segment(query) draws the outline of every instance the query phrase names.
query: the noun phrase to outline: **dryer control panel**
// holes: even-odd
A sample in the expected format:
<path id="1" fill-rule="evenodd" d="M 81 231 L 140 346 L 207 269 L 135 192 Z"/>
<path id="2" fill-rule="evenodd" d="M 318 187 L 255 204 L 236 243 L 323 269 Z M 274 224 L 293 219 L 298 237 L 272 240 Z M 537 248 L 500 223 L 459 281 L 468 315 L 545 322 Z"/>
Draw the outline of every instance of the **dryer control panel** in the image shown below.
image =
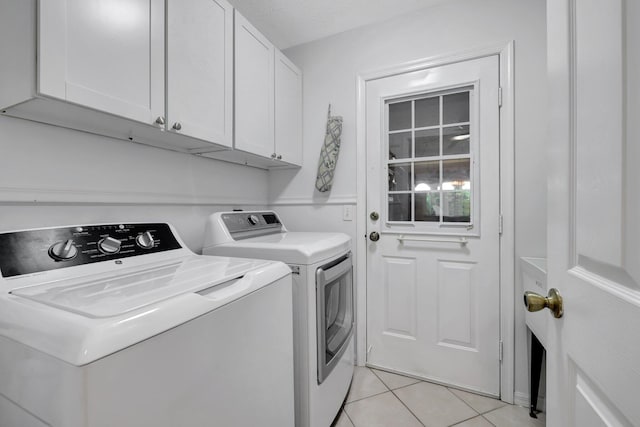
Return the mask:
<path id="1" fill-rule="evenodd" d="M 118 224 L 84 225 L 65 227 L 49 228 L 12 232 L 0 234 L 0 270 L 4 278 L 68 267 L 165 251 L 181 248 L 169 225 L 164 223 L 137 223 L 133 224 L 121 223 Z"/>
<path id="2" fill-rule="evenodd" d="M 238 212 L 221 213 L 221 218 L 230 235 L 232 236 L 234 240 L 239 240 L 264 235 L 281 233 L 283 230 L 282 224 L 276 213 L 271 211 L 259 212 L 255 211 L 249 212 L 238 211 Z"/>

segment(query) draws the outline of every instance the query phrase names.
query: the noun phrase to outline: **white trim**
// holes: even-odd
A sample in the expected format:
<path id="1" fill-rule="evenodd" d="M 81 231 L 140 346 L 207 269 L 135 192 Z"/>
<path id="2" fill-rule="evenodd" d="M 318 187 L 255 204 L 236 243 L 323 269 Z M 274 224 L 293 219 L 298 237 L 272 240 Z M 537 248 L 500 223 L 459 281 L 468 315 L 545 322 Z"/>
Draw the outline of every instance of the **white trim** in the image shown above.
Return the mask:
<path id="1" fill-rule="evenodd" d="M 67 203 L 90 204 L 125 204 L 148 205 L 162 204 L 171 205 L 201 205 L 242 206 L 262 206 L 267 205 L 267 200 L 261 200 L 214 196 L 196 196 L 178 193 L 127 191 L 104 191 L 50 188 L 7 187 L 0 187 L 0 203 Z"/>
<path id="2" fill-rule="evenodd" d="M 304 198 L 281 198 L 268 203 L 269 206 L 297 206 L 316 205 L 320 206 L 335 205 L 341 205 L 350 204 L 355 205 L 357 202 L 357 195 L 352 195 L 350 196 L 342 196 L 332 197 L 323 200 Z"/>
<path id="3" fill-rule="evenodd" d="M 357 132 L 356 136 L 357 152 L 357 209 L 356 236 L 363 236 L 355 241 L 358 255 L 356 265 L 356 269 L 358 280 L 356 286 L 357 303 L 356 360 L 357 364 L 363 366 L 366 361 L 366 266 L 367 256 L 366 233 L 367 229 L 366 194 L 366 140 L 365 136 L 366 116 L 366 82 L 395 75 L 495 55 L 500 57 L 500 84 L 503 94 L 502 106 L 500 112 L 500 210 L 505 222 L 500 241 L 500 316 L 501 320 L 500 337 L 504 344 L 504 350 L 501 368 L 500 393 L 502 401 L 514 403 L 515 365 L 515 199 L 515 179 L 514 160 L 515 156 L 514 73 L 514 41 L 484 48 L 447 55 L 436 56 L 406 63 L 383 69 L 362 73 L 357 76 Z"/>
<path id="4" fill-rule="evenodd" d="M 515 46 L 513 40 L 500 50 L 500 86 L 502 90 L 502 105 L 500 111 L 500 200 L 502 227 L 500 250 L 500 288 L 501 338 L 504 350 L 501 368 L 501 400 L 513 404 L 515 384 L 515 286 L 516 282 L 515 265 L 516 261 L 515 256 L 515 117 L 514 52 Z"/>

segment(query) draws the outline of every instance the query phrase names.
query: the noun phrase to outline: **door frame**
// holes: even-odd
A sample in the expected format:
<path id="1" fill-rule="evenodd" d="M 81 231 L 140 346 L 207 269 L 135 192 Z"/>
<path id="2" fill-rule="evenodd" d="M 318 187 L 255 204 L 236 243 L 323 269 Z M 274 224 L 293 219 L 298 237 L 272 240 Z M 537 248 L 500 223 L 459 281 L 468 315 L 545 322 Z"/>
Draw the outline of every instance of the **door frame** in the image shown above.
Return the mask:
<path id="1" fill-rule="evenodd" d="M 484 48 L 425 58 L 382 69 L 361 73 L 357 77 L 357 125 L 356 129 L 357 159 L 357 197 L 356 248 L 357 252 L 356 269 L 358 279 L 356 287 L 357 324 L 356 335 L 356 364 L 363 367 L 366 362 L 367 282 L 366 159 L 366 82 L 391 76 L 495 55 L 499 56 L 499 84 L 502 94 L 501 107 L 499 112 L 500 126 L 500 157 L 499 161 L 500 173 L 500 210 L 502 217 L 502 233 L 500 237 L 500 335 L 501 349 L 496 348 L 496 352 L 502 351 L 500 370 L 500 400 L 510 403 L 514 402 L 515 362 L 515 220 L 515 166 L 514 67 L 514 40 L 504 44 L 488 46 Z"/>

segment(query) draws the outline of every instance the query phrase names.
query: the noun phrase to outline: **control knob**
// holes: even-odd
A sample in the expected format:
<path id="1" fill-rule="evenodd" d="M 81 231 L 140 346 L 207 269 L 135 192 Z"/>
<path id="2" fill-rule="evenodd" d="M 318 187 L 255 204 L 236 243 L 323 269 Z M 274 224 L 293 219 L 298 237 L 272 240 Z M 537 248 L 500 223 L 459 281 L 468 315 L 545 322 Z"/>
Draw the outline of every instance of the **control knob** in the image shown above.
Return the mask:
<path id="1" fill-rule="evenodd" d="M 135 240 L 138 246 L 143 249 L 150 249 L 154 247 L 154 239 L 152 235 L 149 231 L 147 231 L 143 233 L 138 235 Z"/>
<path id="2" fill-rule="evenodd" d="M 50 247 L 48 253 L 51 258 L 57 261 L 65 261 L 73 259 L 77 255 L 78 251 L 72 239 L 69 240 L 57 242 Z"/>
<path id="3" fill-rule="evenodd" d="M 259 218 L 255 215 L 250 215 L 248 218 L 248 222 L 252 225 L 257 225 L 259 222 Z"/>
<path id="4" fill-rule="evenodd" d="M 110 237 L 106 237 L 98 242 L 98 246 L 99 250 L 105 254 L 114 254 L 119 252 L 121 245 L 121 241 L 117 239 Z"/>

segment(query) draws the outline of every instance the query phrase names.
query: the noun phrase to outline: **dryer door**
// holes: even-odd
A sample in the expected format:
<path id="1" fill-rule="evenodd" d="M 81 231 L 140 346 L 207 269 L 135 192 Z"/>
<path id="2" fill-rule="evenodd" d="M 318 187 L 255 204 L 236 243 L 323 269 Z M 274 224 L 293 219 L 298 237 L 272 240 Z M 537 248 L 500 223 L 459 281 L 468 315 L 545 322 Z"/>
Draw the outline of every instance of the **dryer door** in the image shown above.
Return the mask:
<path id="1" fill-rule="evenodd" d="M 353 332 L 354 313 L 353 308 L 353 286 L 351 253 L 317 269 L 316 274 L 316 306 L 317 320 L 318 384 L 322 383 L 331 372 L 345 351 Z"/>

